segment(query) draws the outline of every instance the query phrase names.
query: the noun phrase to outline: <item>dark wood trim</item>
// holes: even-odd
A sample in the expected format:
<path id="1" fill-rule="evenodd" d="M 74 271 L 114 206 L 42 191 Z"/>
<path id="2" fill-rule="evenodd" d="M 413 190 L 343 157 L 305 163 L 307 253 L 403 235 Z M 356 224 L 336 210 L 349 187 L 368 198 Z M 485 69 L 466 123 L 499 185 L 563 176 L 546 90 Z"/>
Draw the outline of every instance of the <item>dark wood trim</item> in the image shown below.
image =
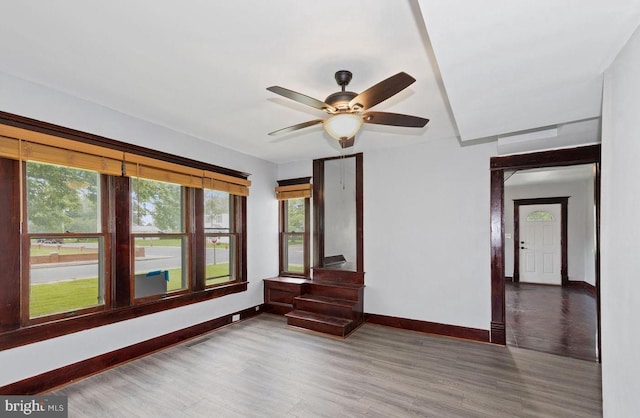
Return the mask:
<path id="1" fill-rule="evenodd" d="M 323 211 L 324 205 L 324 160 L 318 159 L 313 161 L 313 220 L 314 218 L 313 227 L 313 267 L 321 267 L 324 259 L 324 209 Z"/>
<path id="2" fill-rule="evenodd" d="M 248 282 L 233 282 L 231 283 L 209 288 L 203 291 L 177 295 L 168 295 L 164 298 L 126 307 L 118 308 L 102 312 L 72 317 L 63 320 L 47 323 L 33 325 L 6 332 L 0 334 L 0 350 L 17 347 L 40 341 L 110 324 L 190 304 L 197 303 L 235 293 L 246 291 L 248 286 Z"/>
<path id="3" fill-rule="evenodd" d="M 310 246 L 311 232 L 311 199 L 306 197 L 305 202 L 305 230 L 303 239 L 304 241 L 303 249 L 304 265 L 304 277 L 310 277 L 311 272 L 310 265 L 310 254 L 311 250 Z"/>
<path id="4" fill-rule="evenodd" d="M 90 376 L 121 364 L 183 342 L 186 340 L 194 338 L 231 324 L 234 315 L 239 315 L 241 320 L 246 319 L 261 313 L 263 307 L 259 306 L 256 308 L 250 308 L 214 319 L 148 340 L 123 348 L 99 355 L 85 360 L 9 384 L 0 388 L 0 395 L 32 395 L 44 392 L 79 379 Z"/>
<path id="5" fill-rule="evenodd" d="M 401 329 L 458 338 L 476 341 L 489 342 L 489 331 L 485 330 L 432 322 L 381 315 L 365 313 L 365 321 L 368 323 L 387 326 Z"/>
<path id="6" fill-rule="evenodd" d="M 206 285 L 206 243 L 204 229 L 205 219 L 204 211 L 195 208 L 204 208 L 204 189 L 189 189 L 192 203 L 190 210 L 192 222 L 190 226 L 191 246 L 189 253 L 193 255 L 191 262 L 193 275 L 191 285 L 191 289 L 195 291 L 201 291 L 205 289 Z"/>
<path id="7" fill-rule="evenodd" d="M 114 177 L 115 195 L 115 202 L 119 202 L 115 206 L 115 249 L 114 256 L 116 260 L 114 272 L 115 276 L 112 297 L 112 307 L 117 308 L 123 308 L 131 305 L 133 299 L 132 268 L 133 261 L 131 258 L 131 200 L 130 196 L 131 190 L 131 181 L 129 177 Z"/>
<path id="8" fill-rule="evenodd" d="M 278 213 L 279 237 L 278 246 L 278 270 L 282 276 L 285 269 L 285 256 L 284 252 L 286 239 L 285 234 L 286 224 L 286 220 L 287 200 L 279 200 L 278 203 L 279 212 Z"/>
<path id="9" fill-rule="evenodd" d="M 601 278 L 600 273 L 600 221 L 601 183 L 601 163 L 597 162 L 595 166 L 594 193 L 595 211 L 595 232 L 596 236 L 595 251 L 595 276 L 596 298 L 597 322 L 597 330 L 598 362 L 601 362 L 602 356 L 601 337 L 601 303 L 600 282 Z"/>
<path id="10" fill-rule="evenodd" d="M 154 149 L 147 148 L 92 134 L 33 119 L 0 111 L 0 124 L 6 125 L 64 138 L 117 150 L 125 152 L 129 152 L 144 156 L 200 169 L 207 170 L 243 179 L 249 178 L 250 174 L 187 158 L 162 152 Z"/>
<path id="11" fill-rule="evenodd" d="M 491 323 L 490 342 L 503 345 L 506 344 L 505 323 L 505 304 L 504 273 L 505 269 L 504 258 L 504 198 L 503 175 L 503 171 L 492 171 L 490 177 L 491 204 L 490 205 L 490 230 L 491 252 Z"/>
<path id="12" fill-rule="evenodd" d="M 283 186 L 295 185 L 302 184 L 307 184 L 311 183 L 311 177 L 302 177 L 300 178 L 278 180 L 277 179 L 278 186 L 282 187 Z"/>
<path id="13" fill-rule="evenodd" d="M 19 302 L 20 306 L 21 326 L 29 325 L 30 321 L 30 300 L 29 293 L 23 290 L 31 288 L 30 275 L 23 272 L 30 272 L 30 240 L 22 238 L 28 231 L 28 218 L 27 203 L 28 199 L 27 174 L 27 165 L 23 163 L 20 167 L 22 186 L 20 191 L 22 202 L 21 208 L 22 224 L 20 225 L 21 237 L 20 241 L 21 251 L 20 255 L 21 275 L 20 280 L 21 292 Z M 29 255 L 23 257 L 22 255 Z"/>
<path id="14" fill-rule="evenodd" d="M 364 178 L 363 163 L 363 153 L 359 153 L 355 155 L 356 161 L 356 240 L 357 262 L 357 273 L 364 273 L 364 220 L 363 218 L 364 212 L 363 201 L 364 203 L 363 194 L 364 190 L 363 185 Z"/>
<path id="15" fill-rule="evenodd" d="M 495 344 L 506 345 L 506 328 L 504 322 L 495 321 L 491 321 L 490 326 L 490 342 Z"/>
<path id="16" fill-rule="evenodd" d="M 0 274 L 0 318 L 0 332 L 8 331 L 19 328 L 21 320 L 20 303 L 21 296 L 20 275 L 20 254 L 21 250 L 20 227 L 20 200 L 11 196 L 20 196 L 19 185 L 20 165 L 18 161 L 0 158 L 0 208 L 2 214 L 2 222 L 0 222 L 0 242 L 2 242 L 2 251 L 0 251 L 0 266 L 2 266 L 2 274 Z"/>
<path id="17" fill-rule="evenodd" d="M 236 277 L 238 281 L 246 283 L 248 279 L 247 274 L 247 200 L 246 196 L 235 196 L 236 202 L 235 210 L 236 220 L 235 227 L 240 221 L 240 231 L 238 231 L 240 235 L 239 239 L 240 243 L 240 247 L 237 250 L 237 273 L 240 275 Z"/>
<path id="18" fill-rule="evenodd" d="M 600 161 L 600 144 L 587 146 L 529 153 L 496 157 L 491 157 L 490 166 L 490 170 L 520 170 L 532 168 L 549 167 L 565 166 L 594 163 Z"/>
<path id="19" fill-rule="evenodd" d="M 504 252 L 504 171 L 508 170 L 558 166 L 565 166 L 594 163 L 598 166 L 600 162 L 601 151 L 600 144 L 581 147 L 491 158 L 490 163 L 491 174 L 490 187 L 490 217 L 491 231 L 490 235 L 491 249 L 491 342 L 504 345 L 506 341 L 505 320 Z M 599 214 L 600 198 L 596 195 L 596 214 Z M 596 215 L 596 231 L 599 231 L 600 216 Z M 599 236 L 596 248 L 596 260 L 599 260 Z M 596 190 L 599 191 L 600 176 L 596 175 Z M 596 271 L 598 290 L 599 292 L 599 269 L 597 266 Z M 598 326 L 600 326 L 600 309 L 598 296 Z M 597 333 L 599 341 L 601 333 Z"/>
<path id="20" fill-rule="evenodd" d="M 314 248 L 313 267 L 323 267 L 323 261 L 325 257 L 324 250 L 324 225 L 325 221 L 324 210 L 325 201 L 324 196 L 324 161 L 333 160 L 343 158 L 355 158 L 356 166 L 356 235 L 356 271 L 364 274 L 364 217 L 363 196 L 364 190 L 363 153 L 352 154 L 352 155 L 332 157 L 313 160 L 313 199 L 314 233 Z"/>
<path id="21" fill-rule="evenodd" d="M 513 271 L 514 282 L 518 283 L 520 280 L 519 270 L 520 260 L 520 229 L 519 220 L 520 206 L 529 205 L 561 204 L 561 229 L 560 233 L 561 255 L 561 286 L 567 286 L 569 281 L 568 276 L 568 195 L 565 197 L 553 197 L 541 198 L 519 199 L 514 199 L 514 241 L 514 273 Z"/>
<path id="22" fill-rule="evenodd" d="M 115 247 L 114 239 L 115 237 L 115 210 L 113 202 L 115 202 L 115 185 L 113 176 L 101 174 L 100 176 L 101 198 L 100 205 L 102 229 L 104 252 L 105 260 L 113 260 Z M 104 308 L 107 309 L 113 306 L 113 290 L 114 280 L 112 280 L 113 274 L 114 263 L 104 263 L 104 280 L 103 282 Z"/>

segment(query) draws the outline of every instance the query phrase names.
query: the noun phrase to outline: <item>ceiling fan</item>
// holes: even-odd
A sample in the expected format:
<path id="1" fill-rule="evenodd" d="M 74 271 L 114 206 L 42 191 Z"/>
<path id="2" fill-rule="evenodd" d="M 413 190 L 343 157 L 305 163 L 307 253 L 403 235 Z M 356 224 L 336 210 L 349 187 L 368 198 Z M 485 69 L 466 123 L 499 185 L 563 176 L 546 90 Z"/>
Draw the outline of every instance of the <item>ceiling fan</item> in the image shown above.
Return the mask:
<path id="1" fill-rule="evenodd" d="M 422 128 L 428 123 L 429 119 L 403 114 L 385 112 L 369 111 L 369 109 L 403 90 L 417 80 L 402 71 L 382 81 L 359 94 L 345 90 L 352 78 L 352 72 L 345 70 L 335 72 L 335 80 L 342 90 L 330 95 L 323 101 L 299 93 L 279 86 L 268 87 L 267 90 L 303 104 L 325 111 L 330 116 L 325 119 L 317 119 L 301 123 L 277 130 L 269 133 L 269 135 L 276 135 L 290 132 L 322 123 L 324 129 L 330 136 L 339 141 L 342 148 L 346 148 L 354 145 L 355 135 L 364 123 L 405 127 L 411 127 Z"/>

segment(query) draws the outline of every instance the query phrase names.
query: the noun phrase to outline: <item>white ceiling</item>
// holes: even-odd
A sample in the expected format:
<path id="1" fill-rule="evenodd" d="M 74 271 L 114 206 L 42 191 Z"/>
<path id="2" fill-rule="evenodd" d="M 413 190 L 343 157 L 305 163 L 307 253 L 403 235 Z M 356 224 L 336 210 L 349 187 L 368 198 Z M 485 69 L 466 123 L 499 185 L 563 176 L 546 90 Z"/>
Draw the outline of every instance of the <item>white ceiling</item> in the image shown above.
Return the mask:
<path id="1" fill-rule="evenodd" d="M 423 129 L 365 125 L 356 140 L 355 152 L 443 138 L 465 141 L 485 137 L 496 137 L 599 117 L 603 73 L 640 22 L 640 0 L 447 0 L 325 0 L 318 2 L 291 0 L 250 1 L 160 0 L 118 0 L 98 2 L 60 0 L 53 2 L 3 1 L 0 34 L 0 72 L 31 81 L 148 121 L 277 163 L 336 155 L 340 148 L 318 125 L 275 138 L 266 135 L 269 131 L 325 116 L 321 112 L 268 92 L 265 88 L 276 84 L 322 100 L 339 89 L 333 78 L 336 70 L 347 69 L 355 75 L 348 89 L 359 92 L 402 70 L 418 79 L 412 86 L 373 109 L 426 117 L 432 121 Z"/>

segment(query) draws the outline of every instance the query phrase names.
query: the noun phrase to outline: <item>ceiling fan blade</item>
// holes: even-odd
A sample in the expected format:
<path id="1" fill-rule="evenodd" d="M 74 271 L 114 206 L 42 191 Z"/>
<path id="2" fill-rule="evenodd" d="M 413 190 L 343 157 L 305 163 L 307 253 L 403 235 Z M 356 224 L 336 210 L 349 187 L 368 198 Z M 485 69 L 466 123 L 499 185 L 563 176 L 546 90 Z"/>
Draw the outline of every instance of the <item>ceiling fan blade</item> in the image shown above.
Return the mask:
<path id="1" fill-rule="evenodd" d="M 321 123 L 325 120 L 321 119 L 315 119 L 317 120 L 313 120 L 301 123 L 284 128 L 271 132 L 267 135 L 276 135 L 290 132 L 305 128 L 311 126 Z"/>
<path id="2" fill-rule="evenodd" d="M 279 86 L 274 86 L 266 88 L 267 90 L 300 103 L 313 107 L 317 109 L 329 112 L 334 112 L 337 110 L 332 106 L 319 100 L 302 94 Z"/>
<path id="3" fill-rule="evenodd" d="M 395 126 L 406 127 L 410 127 L 423 128 L 429 121 L 429 119 L 409 115 L 393 113 L 371 111 L 373 112 L 367 112 L 362 115 L 363 121 L 366 123 Z"/>
<path id="4" fill-rule="evenodd" d="M 413 77 L 403 72 L 401 72 L 384 80 L 361 93 L 352 99 L 349 103 L 349 107 L 353 109 L 356 106 L 362 109 L 368 109 L 398 93 L 416 81 Z"/>
<path id="5" fill-rule="evenodd" d="M 348 148 L 353 146 L 355 141 L 355 136 L 351 136 L 353 137 L 344 140 L 340 140 L 339 143 L 342 149 Z"/>

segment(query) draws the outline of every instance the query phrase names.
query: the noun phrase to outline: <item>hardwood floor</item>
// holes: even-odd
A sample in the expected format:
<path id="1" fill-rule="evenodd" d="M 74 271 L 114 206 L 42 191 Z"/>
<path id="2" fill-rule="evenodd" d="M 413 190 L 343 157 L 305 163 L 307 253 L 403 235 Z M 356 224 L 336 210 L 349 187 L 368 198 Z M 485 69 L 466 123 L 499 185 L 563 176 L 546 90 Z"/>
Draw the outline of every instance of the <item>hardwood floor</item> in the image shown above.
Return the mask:
<path id="1" fill-rule="evenodd" d="M 595 295 L 583 288 L 571 286 L 567 287 L 506 282 L 505 287 L 507 344 L 515 346 L 584 360 L 597 361 L 597 319 Z"/>
<path id="2" fill-rule="evenodd" d="M 69 396 L 69 417 L 401 417 L 601 417 L 600 364 L 532 351 L 410 332 L 366 323 L 346 339 L 336 339 L 288 328 L 283 317 L 270 314 L 255 317 L 66 386 L 50 393 Z"/>

